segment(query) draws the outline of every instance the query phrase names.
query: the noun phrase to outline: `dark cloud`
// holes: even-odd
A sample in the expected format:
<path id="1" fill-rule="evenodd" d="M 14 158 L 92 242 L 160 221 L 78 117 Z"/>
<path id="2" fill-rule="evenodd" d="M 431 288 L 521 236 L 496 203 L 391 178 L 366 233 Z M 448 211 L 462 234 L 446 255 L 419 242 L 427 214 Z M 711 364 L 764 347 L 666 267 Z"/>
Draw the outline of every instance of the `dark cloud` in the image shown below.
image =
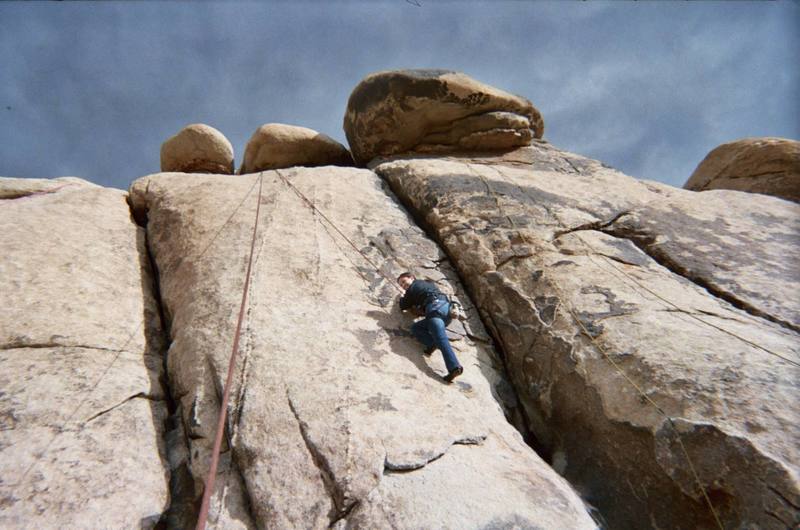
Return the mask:
<path id="1" fill-rule="evenodd" d="M 0 175 L 32 177 L 74 175 L 124 189 L 133 178 L 158 170 L 160 143 L 188 123 L 205 122 L 225 132 L 235 147 L 238 161 L 251 132 L 265 122 L 285 122 L 311 127 L 344 141 L 341 123 L 349 92 L 367 72 L 413 66 L 461 70 L 480 80 L 529 98 L 542 110 L 547 123 L 546 138 L 559 147 L 602 160 L 632 175 L 681 185 L 704 155 L 718 144 L 745 136 L 800 136 L 800 79 L 794 63 L 800 50 L 800 5 L 792 3 L 641 2 L 637 3 L 559 2 L 420 2 L 421 8 L 400 0 L 391 2 L 205 3 L 0 3 Z"/>

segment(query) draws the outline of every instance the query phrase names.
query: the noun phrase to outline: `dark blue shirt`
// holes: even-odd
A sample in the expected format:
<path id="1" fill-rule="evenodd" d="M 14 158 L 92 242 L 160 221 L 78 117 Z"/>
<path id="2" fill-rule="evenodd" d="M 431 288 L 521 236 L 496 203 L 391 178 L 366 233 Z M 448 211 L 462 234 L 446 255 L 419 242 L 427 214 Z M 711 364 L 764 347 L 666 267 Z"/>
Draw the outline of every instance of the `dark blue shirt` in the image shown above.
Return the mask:
<path id="1" fill-rule="evenodd" d="M 399 305 L 402 310 L 406 310 L 415 307 L 423 311 L 429 304 L 438 299 L 445 299 L 446 297 L 433 283 L 417 279 L 415 279 L 400 300 Z"/>

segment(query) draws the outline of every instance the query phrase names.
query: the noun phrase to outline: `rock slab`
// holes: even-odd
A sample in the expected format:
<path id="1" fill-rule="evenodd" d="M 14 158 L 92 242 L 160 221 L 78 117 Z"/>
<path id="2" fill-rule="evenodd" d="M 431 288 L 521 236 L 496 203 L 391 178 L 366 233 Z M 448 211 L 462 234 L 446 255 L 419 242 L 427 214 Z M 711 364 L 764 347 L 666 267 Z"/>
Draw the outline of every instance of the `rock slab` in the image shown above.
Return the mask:
<path id="1" fill-rule="evenodd" d="M 132 222 L 125 192 L 100 187 L 75 178 L 58 179 L 0 179 L 0 231 L 4 235 L 0 265 L 0 528 L 154 528 L 169 502 L 167 457 L 163 440 L 163 422 L 166 417 L 165 394 L 160 382 L 163 371 L 161 328 L 145 246 L 145 232 Z"/>
<path id="2" fill-rule="evenodd" d="M 478 528 L 511 525 L 533 528 L 594 528 L 576 493 L 524 443 L 519 433 L 505 420 L 515 404 L 502 402 L 508 387 L 481 323 L 443 255 L 400 208 L 374 173 L 366 170 L 329 167 L 265 172 L 254 268 L 229 414 L 228 439 L 216 484 L 210 520 L 214 528 Z M 188 464 L 200 495 L 208 465 L 220 398 L 238 312 L 258 194 L 259 175 L 237 178 L 159 174 L 136 180 L 130 192 L 139 217 L 146 211 L 148 238 L 159 273 L 161 291 L 170 331 L 168 373 L 185 429 Z M 457 353 L 467 371 L 454 385 L 443 383 L 444 365 L 440 356 L 424 357 L 408 330 L 411 320 L 398 310 L 396 289 L 383 278 L 410 269 L 431 279 L 463 301 L 470 317 L 451 326 Z M 324 218 L 330 219 L 381 270 L 375 270 Z M 295 190 L 319 207 L 312 211 Z"/>
<path id="3" fill-rule="evenodd" d="M 604 515 L 610 528 L 716 528 L 715 511 L 725 528 L 788 528 L 800 523 L 798 396 L 800 353 L 795 300 L 800 207 L 784 200 L 732 191 L 694 193 L 628 177 L 599 163 L 540 142 L 507 154 L 425 158 L 412 155 L 374 161 L 373 167 L 444 247 L 505 354 L 509 373 L 537 439 L 557 469 Z"/>

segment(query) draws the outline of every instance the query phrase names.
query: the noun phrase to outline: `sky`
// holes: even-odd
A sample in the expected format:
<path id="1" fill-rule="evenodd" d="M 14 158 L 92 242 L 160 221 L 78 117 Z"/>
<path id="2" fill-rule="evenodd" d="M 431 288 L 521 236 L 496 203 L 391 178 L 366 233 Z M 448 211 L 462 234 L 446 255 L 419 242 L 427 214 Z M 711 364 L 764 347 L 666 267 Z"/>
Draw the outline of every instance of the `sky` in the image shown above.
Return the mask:
<path id="1" fill-rule="evenodd" d="M 560 148 L 599 160 L 633 176 L 681 186 L 709 151 L 720 144 L 748 136 L 800 137 L 800 2 L 514 1 L 463 2 L 422 0 L 330 1 L 310 2 L 0 2 L 0 176 L 13 177 L 77 176 L 103 185 L 126 189 L 133 179 L 159 171 L 160 144 L 189 123 L 206 123 L 220 130 L 233 144 L 238 168 L 248 139 L 261 124 L 276 122 L 310 127 L 346 144 L 342 123 L 348 96 L 361 79 L 374 71 L 409 68 L 439 68 L 463 72 L 483 82 L 530 99 L 545 117 L 545 139 Z"/>

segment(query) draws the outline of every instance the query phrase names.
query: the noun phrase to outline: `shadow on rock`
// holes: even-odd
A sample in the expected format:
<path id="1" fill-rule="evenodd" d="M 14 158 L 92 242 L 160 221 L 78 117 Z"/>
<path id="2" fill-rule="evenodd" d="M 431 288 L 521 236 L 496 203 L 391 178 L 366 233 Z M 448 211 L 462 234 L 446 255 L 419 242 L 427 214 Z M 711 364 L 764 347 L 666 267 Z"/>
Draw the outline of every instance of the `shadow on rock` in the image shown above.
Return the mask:
<path id="1" fill-rule="evenodd" d="M 389 344 L 392 352 L 409 360 L 423 373 L 440 384 L 447 384 L 438 373 L 430 367 L 423 356 L 422 349 L 407 327 L 401 327 L 400 323 L 405 319 L 396 304 L 392 306 L 391 313 L 383 311 L 367 311 L 366 315 L 376 320 L 378 324 L 390 337 Z"/>

